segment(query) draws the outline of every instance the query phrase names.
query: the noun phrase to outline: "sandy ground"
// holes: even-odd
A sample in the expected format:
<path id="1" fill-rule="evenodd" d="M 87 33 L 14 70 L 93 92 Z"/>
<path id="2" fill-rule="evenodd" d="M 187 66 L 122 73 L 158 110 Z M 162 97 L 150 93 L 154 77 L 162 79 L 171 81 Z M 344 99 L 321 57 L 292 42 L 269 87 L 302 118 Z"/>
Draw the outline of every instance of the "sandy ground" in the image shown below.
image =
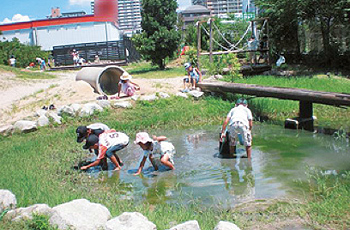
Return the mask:
<path id="1" fill-rule="evenodd" d="M 75 78 L 78 71 L 71 71 L 67 72 L 49 72 L 57 77 L 53 79 L 43 80 L 24 80 L 16 78 L 14 74 L 7 72 L 0 72 L 0 94 L 1 98 L 0 109 L 0 126 L 11 124 L 20 119 L 23 119 L 29 116 L 33 116 L 38 109 L 53 104 L 57 107 L 74 103 L 83 103 L 93 101 L 100 95 L 94 93 L 92 87 L 87 83 L 83 81 L 75 81 Z M 140 95 L 146 94 L 150 94 L 158 92 L 165 92 L 169 94 L 174 94 L 181 91 L 183 75 L 176 78 L 164 79 L 135 79 L 132 81 L 140 85 L 141 90 L 136 93 Z"/>

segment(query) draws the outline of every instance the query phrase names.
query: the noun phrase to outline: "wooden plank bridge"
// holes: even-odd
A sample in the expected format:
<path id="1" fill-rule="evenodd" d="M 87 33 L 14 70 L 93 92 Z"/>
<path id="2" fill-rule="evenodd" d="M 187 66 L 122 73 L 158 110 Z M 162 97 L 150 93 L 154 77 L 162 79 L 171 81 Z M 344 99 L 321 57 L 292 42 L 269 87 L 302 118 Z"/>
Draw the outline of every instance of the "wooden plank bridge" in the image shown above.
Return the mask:
<path id="1" fill-rule="evenodd" d="M 251 84 L 231 83 L 214 81 L 212 82 L 201 82 L 196 85 L 200 87 L 203 92 L 234 93 L 249 95 L 253 95 L 259 97 L 269 97 L 288 100 L 294 100 L 299 101 L 299 118 L 307 121 L 302 127 L 307 130 L 313 131 L 313 108 L 312 104 L 315 103 L 323 104 L 341 107 L 346 106 L 350 106 L 350 94 L 344 93 L 325 92 L 294 88 L 273 87 Z"/>

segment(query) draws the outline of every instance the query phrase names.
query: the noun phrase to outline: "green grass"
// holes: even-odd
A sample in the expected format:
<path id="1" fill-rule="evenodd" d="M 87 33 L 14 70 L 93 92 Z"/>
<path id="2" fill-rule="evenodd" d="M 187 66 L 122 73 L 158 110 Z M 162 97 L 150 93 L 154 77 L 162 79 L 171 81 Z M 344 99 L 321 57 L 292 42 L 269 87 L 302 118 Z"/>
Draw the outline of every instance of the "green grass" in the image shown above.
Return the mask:
<path id="1" fill-rule="evenodd" d="M 10 67 L 8 66 L 0 65 L 0 75 L 2 71 L 3 72 L 10 72 L 16 75 L 17 78 L 22 79 L 51 79 L 55 78 L 55 76 L 44 72 L 34 71 L 22 69 Z"/>
<path id="2" fill-rule="evenodd" d="M 124 68 L 129 73 L 135 78 L 152 79 L 173 78 L 186 75 L 184 68 L 180 67 L 173 67 L 167 68 L 164 70 L 159 70 L 158 67 L 154 66 L 147 62 L 141 62 L 139 63 L 134 63 Z"/>

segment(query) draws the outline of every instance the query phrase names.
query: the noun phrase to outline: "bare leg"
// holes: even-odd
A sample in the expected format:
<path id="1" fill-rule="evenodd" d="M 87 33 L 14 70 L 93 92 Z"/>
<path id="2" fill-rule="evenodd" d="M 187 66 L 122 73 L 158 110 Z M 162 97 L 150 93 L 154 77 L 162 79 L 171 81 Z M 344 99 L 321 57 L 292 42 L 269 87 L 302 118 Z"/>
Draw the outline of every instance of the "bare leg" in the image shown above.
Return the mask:
<path id="1" fill-rule="evenodd" d="M 251 157 L 251 151 L 252 147 L 250 146 L 246 146 L 247 157 L 250 159 Z"/>
<path id="2" fill-rule="evenodd" d="M 110 158 L 110 159 L 116 166 L 117 167 L 113 170 L 116 171 L 117 171 L 121 169 L 121 168 L 115 156 L 113 154 Z"/>
<path id="3" fill-rule="evenodd" d="M 119 158 L 117 154 L 114 152 L 113 154 L 121 167 L 122 166 L 124 165 L 123 161 Z"/>
<path id="4" fill-rule="evenodd" d="M 102 163 L 101 168 L 102 166 L 102 170 L 107 170 L 108 169 L 107 158 L 106 157 L 101 160 Z"/>
<path id="5" fill-rule="evenodd" d="M 166 154 L 162 156 L 161 159 L 161 163 L 166 166 L 173 170 L 175 169 L 175 168 L 171 162 L 169 160 L 169 156 L 170 155 Z"/>

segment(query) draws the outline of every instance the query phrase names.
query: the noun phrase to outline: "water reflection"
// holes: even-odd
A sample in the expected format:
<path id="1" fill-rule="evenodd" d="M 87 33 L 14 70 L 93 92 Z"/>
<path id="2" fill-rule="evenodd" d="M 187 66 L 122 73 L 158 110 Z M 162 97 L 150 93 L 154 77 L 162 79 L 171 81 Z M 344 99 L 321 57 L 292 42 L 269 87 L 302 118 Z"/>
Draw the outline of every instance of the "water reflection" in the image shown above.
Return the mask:
<path id="1" fill-rule="evenodd" d="M 294 197 L 299 188 L 295 180 L 306 178 L 305 172 L 309 166 L 319 167 L 326 172 L 334 170 L 338 172 L 350 169 L 350 154 L 348 141 L 336 140 L 330 136 L 294 130 L 286 130 L 281 127 L 270 125 L 256 125 L 253 131 L 254 145 L 253 143 L 252 159 L 242 158 L 245 154 L 244 146 L 238 146 L 237 158 L 227 159 L 221 159 L 217 157 L 219 144 L 219 126 L 212 126 L 197 130 L 169 131 L 163 130 L 159 131 L 168 137 L 170 142 L 174 144 L 176 151 L 174 159 L 176 171 L 169 171 L 164 167 L 156 172 L 147 159 L 142 176 L 133 176 L 137 169 L 143 154 L 141 149 L 131 142 L 127 148 L 117 153 L 124 162 L 124 166 L 120 172 L 103 172 L 96 170 L 93 174 L 96 178 L 103 177 L 102 183 L 107 183 L 109 187 L 117 184 L 119 189 L 135 200 L 146 201 L 153 204 L 166 202 L 185 203 L 191 203 L 193 199 L 197 199 L 205 204 L 222 204 L 230 206 L 252 199 L 257 199 L 285 197 Z"/>

